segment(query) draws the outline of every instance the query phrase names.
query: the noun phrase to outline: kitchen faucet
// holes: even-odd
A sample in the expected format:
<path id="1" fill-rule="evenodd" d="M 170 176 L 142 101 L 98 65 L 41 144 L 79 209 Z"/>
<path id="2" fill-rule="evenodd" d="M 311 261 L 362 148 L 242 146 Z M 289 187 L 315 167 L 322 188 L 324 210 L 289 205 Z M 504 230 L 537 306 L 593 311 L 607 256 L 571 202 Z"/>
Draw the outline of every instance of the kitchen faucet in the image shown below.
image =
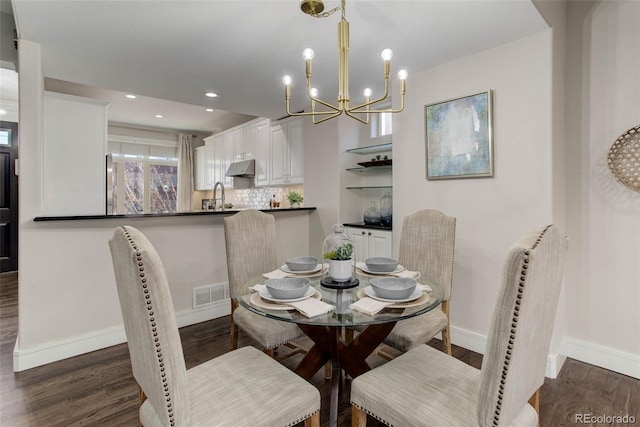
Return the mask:
<path id="1" fill-rule="evenodd" d="M 214 211 L 216 208 L 216 204 L 217 198 L 216 199 L 217 188 L 219 184 L 221 188 L 221 210 L 224 211 L 225 207 L 225 188 L 222 182 L 219 181 L 215 183 L 213 191 L 213 205 Z"/>

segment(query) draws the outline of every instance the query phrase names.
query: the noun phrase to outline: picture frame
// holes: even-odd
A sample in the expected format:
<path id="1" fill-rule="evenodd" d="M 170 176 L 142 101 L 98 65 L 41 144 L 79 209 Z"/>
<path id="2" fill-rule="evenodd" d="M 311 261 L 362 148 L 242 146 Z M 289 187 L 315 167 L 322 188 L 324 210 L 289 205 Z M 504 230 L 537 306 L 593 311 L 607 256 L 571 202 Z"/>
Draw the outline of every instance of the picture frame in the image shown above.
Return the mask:
<path id="1" fill-rule="evenodd" d="M 426 164 L 426 180 L 433 180 L 486 177 L 492 177 L 494 173 L 493 156 L 493 133 L 492 90 L 485 91 L 425 105 L 425 134 Z"/>

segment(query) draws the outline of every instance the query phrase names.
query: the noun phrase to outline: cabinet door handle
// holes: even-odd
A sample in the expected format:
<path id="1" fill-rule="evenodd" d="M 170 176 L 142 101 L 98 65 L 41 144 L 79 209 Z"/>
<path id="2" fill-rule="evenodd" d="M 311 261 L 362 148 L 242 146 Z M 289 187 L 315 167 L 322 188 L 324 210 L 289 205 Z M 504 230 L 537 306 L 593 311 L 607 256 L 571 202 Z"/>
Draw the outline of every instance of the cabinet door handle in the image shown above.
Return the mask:
<path id="1" fill-rule="evenodd" d="M 372 236 L 372 232 L 368 232 L 369 237 L 371 234 Z"/>
<path id="2" fill-rule="evenodd" d="M 363 231 L 360 233 L 363 235 L 365 235 L 365 232 Z"/>

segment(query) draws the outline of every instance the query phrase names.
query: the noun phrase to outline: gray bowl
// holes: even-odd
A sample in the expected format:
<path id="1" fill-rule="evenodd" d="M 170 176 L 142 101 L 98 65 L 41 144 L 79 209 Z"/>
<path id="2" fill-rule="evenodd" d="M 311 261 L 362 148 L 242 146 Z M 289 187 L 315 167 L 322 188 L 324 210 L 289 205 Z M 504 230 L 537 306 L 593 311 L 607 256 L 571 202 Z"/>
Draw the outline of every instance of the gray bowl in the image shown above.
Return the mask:
<path id="1" fill-rule="evenodd" d="M 415 290 L 417 283 L 415 279 L 394 277 L 382 277 L 380 278 L 374 278 L 369 281 L 369 284 L 372 288 L 377 296 L 384 299 L 399 300 L 408 298 Z"/>
<path id="2" fill-rule="evenodd" d="M 284 278 L 280 279 L 269 279 L 264 282 L 269 292 L 274 298 L 283 300 L 290 299 L 300 298 L 305 295 L 310 285 L 310 280 L 306 278 Z"/>
<path id="3" fill-rule="evenodd" d="M 287 267 L 292 271 L 308 271 L 312 270 L 317 267 L 318 259 L 314 257 L 306 256 L 304 257 L 298 257 L 287 260 L 286 263 Z"/>
<path id="4" fill-rule="evenodd" d="M 373 272 L 381 272 L 381 273 L 394 271 L 398 265 L 398 261 L 390 258 L 380 257 L 373 257 L 365 260 L 366 268 Z"/>

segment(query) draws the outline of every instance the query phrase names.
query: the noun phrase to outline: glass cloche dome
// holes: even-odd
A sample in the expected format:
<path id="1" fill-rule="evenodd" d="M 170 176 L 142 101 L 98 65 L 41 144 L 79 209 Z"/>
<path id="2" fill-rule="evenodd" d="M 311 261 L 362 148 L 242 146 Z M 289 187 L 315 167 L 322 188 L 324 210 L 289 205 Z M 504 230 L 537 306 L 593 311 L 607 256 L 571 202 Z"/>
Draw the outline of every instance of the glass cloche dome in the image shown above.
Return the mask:
<path id="1" fill-rule="evenodd" d="M 343 226 L 338 224 L 333 226 L 333 233 L 326 237 L 323 244 L 323 264 L 330 267 L 324 271 L 321 281 L 321 285 L 332 288 L 348 288 L 357 286 L 358 282 L 355 276 L 355 252 L 352 239 L 346 234 Z"/>

